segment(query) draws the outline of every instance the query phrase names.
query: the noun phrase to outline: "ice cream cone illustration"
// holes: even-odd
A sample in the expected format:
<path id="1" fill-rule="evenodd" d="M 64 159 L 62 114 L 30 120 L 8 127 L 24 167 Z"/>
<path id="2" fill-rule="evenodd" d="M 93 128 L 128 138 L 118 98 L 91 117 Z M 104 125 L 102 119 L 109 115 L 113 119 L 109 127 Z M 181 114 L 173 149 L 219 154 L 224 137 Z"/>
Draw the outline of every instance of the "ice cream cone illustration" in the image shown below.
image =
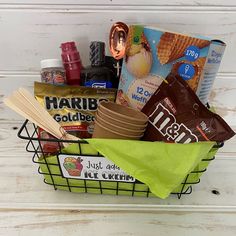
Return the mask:
<path id="1" fill-rule="evenodd" d="M 146 76 L 149 74 L 152 64 L 152 56 L 150 46 L 143 32 L 142 31 L 138 37 L 136 31 L 138 26 L 130 26 L 129 29 L 128 37 L 126 43 L 126 50 L 125 52 L 126 56 L 125 58 L 127 70 L 133 75 L 137 78 L 141 78 Z"/>
<path id="2" fill-rule="evenodd" d="M 63 165 L 70 176 L 81 176 L 81 172 L 83 168 L 83 165 L 80 163 L 83 161 L 80 157 L 76 158 L 72 157 L 68 157 L 64 159 L 64 161 Z"/>
<path id="3" fill-rule="evenodd" d="M 186 35 L 176 34 L 168 32 L 166 32 L 161 36 L 160 41 L 157 46 L 157 55 L 161 64 L 165 64 L 173 61 L 179 58 L 184 56 L 184 53 L 187 47 L 191 45 L 191 46 L 195 46 L 199 48 L 202 48 L 207 46 L 211 43 L 209 42 L 211 41 L 202 39 L 190 37 Z"/>
<path id="4" fill-rule="evenodd" d="M 81 171 L 80 171 L 76 169 L 70 169 L 72 170 L 68 170 L 69 175 L 72 176 L 80 176 L 81 175 Z"/>
<path id="5" fill-rule="evenodd" d="M 181 65 L 185 63 L 187 64 L 191 64 L 194 68 L 195 72 L 194 76 L 190 79 L 186 81 L 190 87 L 191 87 L 194 92 L 196 92 L 200 79 L 202 72 L 203 69 L 206 61 L 206 57 L 201 57 L 196 60 L 197 61 L 191 62 L 185 60 L 176 62 L 173 66 L 172 68 L 172 72 L 176 74 L 178 74 L 178 70 Z"/>

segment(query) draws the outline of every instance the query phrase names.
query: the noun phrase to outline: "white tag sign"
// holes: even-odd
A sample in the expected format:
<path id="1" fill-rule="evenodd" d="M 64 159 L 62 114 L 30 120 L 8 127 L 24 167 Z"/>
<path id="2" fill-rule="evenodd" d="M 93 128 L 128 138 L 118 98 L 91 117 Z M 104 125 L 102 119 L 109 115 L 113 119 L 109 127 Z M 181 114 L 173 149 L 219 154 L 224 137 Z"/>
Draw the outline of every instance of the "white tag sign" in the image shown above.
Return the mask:
<path id="1" fill-rule="evenodd" d="M 78 155 L 78 156 L 74 155 L 60 154 L 58 157 L 63 176 L 69 178 L 91 180 L 113 181 L 120 182 L 135 182 L 135 178 L 127 174 L 112 162 L 107 159 L 103 157 L 85 156 Z"/>

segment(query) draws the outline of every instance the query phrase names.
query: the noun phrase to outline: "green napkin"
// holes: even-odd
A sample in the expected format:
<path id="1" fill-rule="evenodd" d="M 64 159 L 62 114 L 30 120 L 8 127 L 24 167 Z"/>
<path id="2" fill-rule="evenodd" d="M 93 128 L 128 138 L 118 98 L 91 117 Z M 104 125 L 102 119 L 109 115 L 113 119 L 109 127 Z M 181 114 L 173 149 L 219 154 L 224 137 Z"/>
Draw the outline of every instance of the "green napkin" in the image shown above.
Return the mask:
<path id="1" fill-rule="evenodd" d="M 169 195 L 175 188 L 179 186 L 188 173 L 192 171 L 207 155 L 215 143 L 213 142 L 202 142 L 186 144 L 167 143 L 157 142 L 149 142 L 128 140 L 110 139 L 87 139 L 86 141 L 95 149 L 122 169 L 128 174 L 131 175 L 140 181 L 146 184 L 155 195 L 163 199 L 169 196 Z M 74 152 L 75 145 L 71 145 L 68 149 L 68 152 Z"/>

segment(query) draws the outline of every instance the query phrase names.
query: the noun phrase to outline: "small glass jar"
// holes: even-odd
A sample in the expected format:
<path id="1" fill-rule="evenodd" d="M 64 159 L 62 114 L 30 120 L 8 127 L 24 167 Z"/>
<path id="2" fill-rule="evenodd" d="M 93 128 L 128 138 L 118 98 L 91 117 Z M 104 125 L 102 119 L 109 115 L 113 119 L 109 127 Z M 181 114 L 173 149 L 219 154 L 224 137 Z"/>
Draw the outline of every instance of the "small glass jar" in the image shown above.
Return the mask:
<path id="1" fill-rule="evenodd" d="M 66 83 L 66 77 L 65 70 L 63 66 L 62 61 L 58 59 L 46 59 L 41 61 L 41 81 L 45 83 L 60 85 L 65 85 Z"/>

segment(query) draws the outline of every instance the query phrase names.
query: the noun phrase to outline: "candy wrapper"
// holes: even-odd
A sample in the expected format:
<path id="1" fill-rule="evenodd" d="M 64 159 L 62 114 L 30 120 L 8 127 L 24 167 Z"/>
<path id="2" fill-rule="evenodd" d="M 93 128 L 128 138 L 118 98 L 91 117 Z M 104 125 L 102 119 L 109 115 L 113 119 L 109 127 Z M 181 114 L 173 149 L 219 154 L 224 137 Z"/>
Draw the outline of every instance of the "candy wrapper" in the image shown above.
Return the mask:
<path id="1" fill-rule="evenodd" d="M 96 110 L 100 101 L 114 101 L 116 93 L 116 89 L 107 89 L 93 88 L 78 86 L 59 86 L 48 84 L 35 82 L 34 91 L 35 97 L 44 108 L 52 115 L 54 119 L 62 125 L 65 130 L 74 135 L 80 138 L 89 138 L 92 136 L 94 124 Z M 55 142 L 42 142 L 41 144 L 45 153 L 52 153 L 58 151 L 58 144 Z M 40 138 L 50 139 L 52 137 L 44 131 L 42 129 L 40 132 Z"/>
<path id="2" fill-rule="evenodd" d="M 143 138 L 143 140 L 152 141 L 160 141 L 182 143 L 189 143 L 201 141 L 212 141 L 221 142 L 229 139 L 235 135 L 234 131 L 227 124 L 220 116 L 212 112 L 204 106 L 196 95 L 189 86 L 180 76 L 176 75 L 170 74 L 153 95 L 143 108 L 142 111 L 149 117 L 149 121 L 147 129 Z"/>

